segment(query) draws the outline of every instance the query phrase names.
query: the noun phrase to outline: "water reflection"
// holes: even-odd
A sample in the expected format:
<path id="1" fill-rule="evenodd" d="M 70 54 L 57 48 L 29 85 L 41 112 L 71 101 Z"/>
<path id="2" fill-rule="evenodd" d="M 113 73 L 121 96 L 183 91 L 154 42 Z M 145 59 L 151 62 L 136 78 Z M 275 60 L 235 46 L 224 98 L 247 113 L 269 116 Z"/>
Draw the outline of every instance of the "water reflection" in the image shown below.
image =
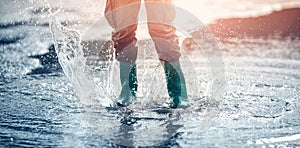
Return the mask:
<path id="1" fill-rule="evenodd" d="M 82 110 L 80 114 L 81 119 L 76 118 L 75 121 L 81 120 L 80 125 L 81 130 L 83 130 L 83 133 L 90 135 L 97 135 L 109 141 L 114 145 L 134 147 L 139 146 L 153 146 L 162 145 L 168 143 L 173 136 L 178 134 L 178 130 L 184 125 L 179 121 L 183 119 L 182 118 L 179 113 L 169 113 L 161 115 L 158 117 L 150 117 L 149 115 L 141 113 L 136 113 L 128 110 L 120 109 L 108 110 L 102 107 L 90 107 Z"/>

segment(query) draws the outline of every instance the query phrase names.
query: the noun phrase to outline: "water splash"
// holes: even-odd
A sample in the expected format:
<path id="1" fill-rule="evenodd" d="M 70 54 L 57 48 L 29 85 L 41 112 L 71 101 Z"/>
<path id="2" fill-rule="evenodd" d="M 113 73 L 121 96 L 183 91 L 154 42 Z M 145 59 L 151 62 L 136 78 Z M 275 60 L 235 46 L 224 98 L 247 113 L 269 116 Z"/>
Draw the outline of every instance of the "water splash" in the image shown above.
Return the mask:
<path id="1" fill-rule="evenodd" d="M 105 20 L 101 19 L 94 24 L 85 29 L 84 33 L 80 34 L 79 31 L 70 29 L 58 22 L 53 15 L 51 19 L 50 27 L 59 61 L 65 73 L 70 80 L 74 88 L 76 94 L 82 103 L 87 104 L 92 104 L 95 102 L 101 102 L 102 105 L 107 106 L 113 105 L 113 100 L 117 98 L 120 93 L 121 87 L 119 77 L 119 67 L 118 63 L 114 58 L 114 51 L 113 44 L 110 40 L 111 33 L 113 30 Z M 159 106 L 165 102 L 170 102 L 167 90 L 163 69 L 155 51 L 155 47 L 150 39 L 139 40 L 137 44 L 139 51 L 137 62 L 139 89 L 138 87 L 136 106 L 142 106 L 143 108 L 147 108 L 155 106 Z M 193 66 L 193 62 L 190 61 L 188 55 L 182 54 L 181 61 L 183 64 L 183 71 L 187 71 L 187 85 L 190 99 L 192 104 L 196 101 L 204 97 L 201 97 L 200 82 L 198 75 Z M 177 11 L 185 15 L 190 15 L 184 11 L 178 8 Z M 183 36 L 188 36 L 190 33 L 183 30 Z M 182 24 L 179 24 L 179 31 L 183 27 L 187 27 Z M 222 98 L 220 96 L 211 96 L 214 98 Z M 202 25 L 199 21 L 196 26 Z M 50 14 L 54 14 L 50 10 Z M 206 38 L 214 38 L 209 36 Z M 185 28 L 185 30 L 191 30 L 186 28 Z M 215 60 L 209 60 L 210 62 Z M 177 20 L 181 18 L 180 16 Z"/>
<path id="2" fill-rule="evenodd" d="M 83 56 L 82 47 L 80 44 L 80 35 L 77 31 L 73 30 L 70 30 L 66 28 L 59 23 L 55 21 L 52 21 L 50 25 L 51 31 L 55 44 L 55 49 L 57 53 L 60 65 L 62 66 L 63 70 L 66 75 L 70 80 L 74 88 L 77 95 L 80 99 L 81 102 L 85 104 L 89 103 L 90 99 L 93 99 L 97 97 L 97 96 L 94 91 L 89 88 L 94 88 L 92 83 L 90 79 L 86 77 L 86 68 L 84 64 L 86 61 L 84 57 Z"/>

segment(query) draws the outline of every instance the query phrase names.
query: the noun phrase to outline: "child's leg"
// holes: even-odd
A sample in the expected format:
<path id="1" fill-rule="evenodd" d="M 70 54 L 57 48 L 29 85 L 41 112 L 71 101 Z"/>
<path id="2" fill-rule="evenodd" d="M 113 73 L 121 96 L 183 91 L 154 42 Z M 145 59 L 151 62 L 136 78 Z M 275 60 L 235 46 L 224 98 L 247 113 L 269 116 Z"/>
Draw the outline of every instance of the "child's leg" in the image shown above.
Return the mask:
<path id="1" fill-rule="evenodd" d="M 114 31 L 112 37 L 116 51 L 116 56 L 117 60 L 124 62 L 132 62 L 136 60 L 137 52 L 137 48 L 135 47 L 136 41 L 136 33 L 138 17 L 138 13 L 140 8 L 140 0 L 107 0 L 106 4 L 105 15 L 106 18 L 109 23 L 114 29 Z"/>
<path id="2" fill-rule="evenodd" d="M 172 5 L 172 0 L 159 0 L 161 1 L 146 0 L 146 5 L 148 20 L 148 26 L 149 32 L 155 44 L 156 49 L 159 55 L 160 60 L 164 62 L 163 63 L 164 69 L 167 81 L 167 87 L 169 95 L 172 99 L 170 106 L 173 108 L 182 107 L 184 108 L 189 106 L 185 80 L 180 64 L 179 60 L 180 56 L 180 48 L 178 44 L 178 38 L 175 33 L 176 32 L 176 28 L 172 26 L 172 22 L 175 17 L 175 8 L 173 4 Z"/>
<path id="3" fill-rule="evenodd" d="M 135 96 L 137 89 L 136 66 L 135 62 L 137 57 L 136 37 L 137 24 L 138 14 L 140 7 L 140 0 L 107 0 L 105 12 L 105 16 L 109 23 L 114 29 L 112 37 L 116 51 L 116 58 L 120 63 L 120 77 L 122 88 L 121 92 L 116 104 L 120 106 L 126 106 L 130 104 Z"/>

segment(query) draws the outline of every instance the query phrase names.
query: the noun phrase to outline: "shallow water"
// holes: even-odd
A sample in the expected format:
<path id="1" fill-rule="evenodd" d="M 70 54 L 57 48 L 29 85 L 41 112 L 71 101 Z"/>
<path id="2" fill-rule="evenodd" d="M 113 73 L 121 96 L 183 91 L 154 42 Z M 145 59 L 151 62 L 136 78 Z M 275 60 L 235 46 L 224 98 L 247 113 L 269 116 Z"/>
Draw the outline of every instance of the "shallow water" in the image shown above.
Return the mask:
<path id="1" fill-rule="evenodd" d="M 74 147 L 149 146 L 178 147 L 195 147 L 200 145 L 204 147 L 255 147 L 284 145 L 290 147 L 300 147 L 300 113 L 299 108 L 300 102 L 299 98 L 300 94 L 300 47 L 299 40 L 283 39 L 274 37 L 269 39 L 231 39 L 217 42 L 222 52 L 226 71 L 226 92 L 223 98 L 219 103 L 217 114 L 211 110 L 207 109 L 207 100 L 211 85 L 209 67 L 205 58 L 200 51 L 193 51 L 184 54 L 193 64 L 193 68 L 188 61 L 183 60 L 183 69 L 186 74 L 188 87 L 193 104 L 193 108 L 186 111 L 175 111 L 171 114 L 158 114 L 148 110 L 144 111 L 137 107 L 133 107 L 134 113 L 128 116 L 121 111 L 108 111 L 97 102 L 92 105 L 82 105 L 79 98 L 75 96 L 74 88 L 57 61 L 53 46 L 52 39 L 48 23 L 47 11 L 38 11 L 45 3 L 37 0 L 35 5 L 10 1 L 17 8 L 21 7 L 22 13 L 17 12 L 9 14 L 13 9 L 1 9 L 5 17 L 1 17 L 0 33 L 0 101 L 0 146 L 61 146 Z M 140 90 L 141 98 L 147 98 L 149 94 L 161 95 L 162 97 L 149 100 L 139 100 L 144 105 L 154 105 L 163 99 L 166 93 L 164 82 L 160 68 L 156 67 L 160 62 L 150 60 L 149 71 L 139 70 L 139 78 L 145 78 L 141 85 L 145 88 L 149 87 L 153 90 Z M 70 28 L 80 28 L 80 24 L 72 16 L 85 23 L 90 24 L 88 19 L 82 20 L 83 15 L 82 11 L 71 9 L 65 5 L 70 20 L 75 21 L 70 23 Z M 140 51 L 140 57 L 144 55 L 145 49 L 153 48 L 150 40 L 144 40 L 139 43 Z M 147 74 L 153 74 L 151 69 L 157 73 L 149 78 L 157 78 L 156 83 L 147 86 L 148 79 Z M 203 119 L 214 118 L 207 130 L 203 129 Z M 65 17 L 61 17 L 59 22 L 69 24 Z M 144 68 L 144 63 L 140 63 L 140 69 Z M 83 8 L 84 12 L 93 10 Z M 199 82 L 195 83 L 195 74 Z M 153 54 L 150 50 L 148 54 Z"/>

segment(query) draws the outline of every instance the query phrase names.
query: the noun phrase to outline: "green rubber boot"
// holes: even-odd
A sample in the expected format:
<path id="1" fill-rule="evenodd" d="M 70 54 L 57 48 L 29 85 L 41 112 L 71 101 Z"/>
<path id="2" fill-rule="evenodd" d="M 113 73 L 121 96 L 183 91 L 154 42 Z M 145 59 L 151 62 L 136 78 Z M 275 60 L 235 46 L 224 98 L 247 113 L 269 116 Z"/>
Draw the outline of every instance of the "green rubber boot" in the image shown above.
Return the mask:
<path id="1" fill-rule="evenodd" d="M 166 77 L 167 81 L 167 87 L 169 95 L 171 98 L 172 99 L 170 105 L 171 108 L 186 108 L 190 106 L 189 103 L 187 93 L 186 85 L 185 80 L 180 64 L 179 60 L 175 62 L 164 62 L 164 64 L 163 64 Z"/>
<path id="2" fill-rule="evenodd" d="M 132 102 L 134 98 L 135 100 L 138 85 L 137 81 L 136 70 L 136 63 L 134 62 L 120 62 L 120 78 L 122 87 L 121 92 L 118 99 L 115 101 L 116 105 L 123 107 L 130 105 Z"/>

